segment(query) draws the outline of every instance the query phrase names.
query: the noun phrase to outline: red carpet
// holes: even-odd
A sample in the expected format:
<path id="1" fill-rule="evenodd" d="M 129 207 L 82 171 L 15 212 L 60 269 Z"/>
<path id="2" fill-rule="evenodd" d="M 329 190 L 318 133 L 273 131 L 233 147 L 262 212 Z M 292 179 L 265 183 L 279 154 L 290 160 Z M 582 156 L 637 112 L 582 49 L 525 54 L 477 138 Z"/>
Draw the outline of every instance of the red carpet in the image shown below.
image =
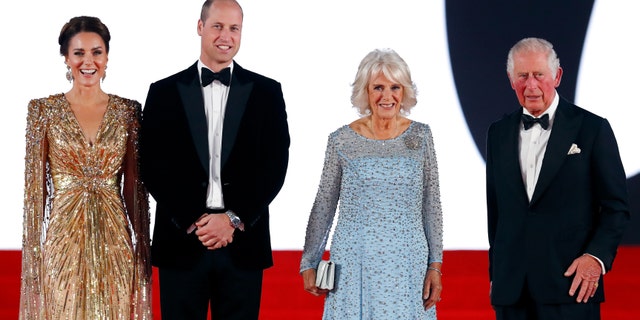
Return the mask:
<path id="1" fill-rule="evenodd" d="M 444 257 L 442 302 L 438 306 L 439 320 L 476 320 L 493 319 L 493 313 L 489 304 L 487 272 L 487 255 L 485 251 L 446 251 Z M 304 292 L 298 270 L 300 251 L 276 251 L 274 254 L 275 266 L 267 270 L 265 274 L 261 319 L 267 320 L 276 319 L 280 320 L 321 319 L 323 300 Z M 640 320 L 640 247 L 634 246 L 621 247 L 612 271 L 605 276 L 607 301 L 602 305 L 602 314 L 604 320 Z M 0 319 L 17 319 L 19 303 L 20 251 L 0 251 L 0 289 Z M 160 319 L 157 290 L 154 290 L 154 312 L 156 319 Z"/>

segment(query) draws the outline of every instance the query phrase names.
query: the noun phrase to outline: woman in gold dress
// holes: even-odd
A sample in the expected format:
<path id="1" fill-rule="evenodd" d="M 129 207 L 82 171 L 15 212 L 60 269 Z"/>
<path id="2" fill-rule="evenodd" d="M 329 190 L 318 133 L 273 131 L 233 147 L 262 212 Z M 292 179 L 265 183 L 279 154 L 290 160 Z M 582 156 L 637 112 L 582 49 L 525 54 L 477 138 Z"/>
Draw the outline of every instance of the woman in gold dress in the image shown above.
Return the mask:
<path id="1" fill-rule="evenodd" d="M 151 270 L 149 258 L 149 223 L 148 196 L 139 178 L 138 165 L 138 135 L 141 105 L 136 101 L 105 93 L 100 86 L 107 67 L 110 35 L 108 29 L 97 17 L 74 17 L 63 26 L 58 41 L 67 66 L 67 79 L 73 84 L 70 91 L 30 101 L 28 108 L 26 139 L 23 250 L 20 319 L 151 319 Z"/>

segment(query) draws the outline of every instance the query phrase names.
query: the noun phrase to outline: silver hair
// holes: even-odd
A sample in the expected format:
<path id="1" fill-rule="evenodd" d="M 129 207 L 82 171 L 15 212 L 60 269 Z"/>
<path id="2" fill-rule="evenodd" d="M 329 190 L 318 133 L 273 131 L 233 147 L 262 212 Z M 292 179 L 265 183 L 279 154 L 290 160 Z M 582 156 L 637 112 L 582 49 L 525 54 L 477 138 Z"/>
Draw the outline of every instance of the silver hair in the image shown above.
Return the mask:
<path id="1" fill-rule="evenodd" d="M 368 97 L 368 85 L 371 80 L 381 74 L 391 81 L 396 82 L 402 85 L 404 89 L 403 101 L 401 101 L 401 112 L 406 115 L 410 114 L 410 110 L 417 104 L 417 89 L 415 84 L 412 80 L 409 68 L 405 61 L 392 49 L 375 49 L 366 55 L 360 63 L 352 88 L 351 103 L 358 111 L 361 116 L 367 115 L 371 113 Z"/>
<path id="2" fill-rule="evenodd" d="M 548 64 L 554 79 L 560 66 L 560 61 L 551 43 L 545 39 L 537 38 L 524 38 L 516 43 L 510 50 L 508 54 L 507 65 L 507 71 L 509 75 L 512 75 L 514 70 L 514 55 L 523 52 L 541 52 L 547 54 Z"/>

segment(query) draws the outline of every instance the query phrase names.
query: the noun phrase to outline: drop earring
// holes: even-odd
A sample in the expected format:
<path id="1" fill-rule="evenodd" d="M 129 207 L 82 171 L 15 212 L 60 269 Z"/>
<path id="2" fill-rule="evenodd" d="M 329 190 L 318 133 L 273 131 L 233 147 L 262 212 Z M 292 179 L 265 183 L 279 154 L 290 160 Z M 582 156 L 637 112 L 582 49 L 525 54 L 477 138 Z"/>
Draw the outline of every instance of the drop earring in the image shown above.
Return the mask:
<path id="1" fill-rule="evenodd" d="M 104 71 L 103 75 L 101 79 L 103 83 L 106 77 L 106 72 L 107 66 L 105 66 L 105 73 Z"/>
<path id="2" fill-rule="evenodd" d="M 74 80 L 73 77 L 70 66 L 67 65 L 66 79 L 71 83 Z"/>

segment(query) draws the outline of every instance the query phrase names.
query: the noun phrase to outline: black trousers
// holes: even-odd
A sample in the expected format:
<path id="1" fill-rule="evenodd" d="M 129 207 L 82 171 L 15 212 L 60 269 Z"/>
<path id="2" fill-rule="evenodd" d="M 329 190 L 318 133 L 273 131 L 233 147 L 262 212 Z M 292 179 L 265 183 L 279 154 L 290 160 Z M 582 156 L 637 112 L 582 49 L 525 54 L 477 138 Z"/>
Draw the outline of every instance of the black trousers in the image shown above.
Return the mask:
<path id="1" fill-rule="evenodd" d="M 526 285 L 517 304 L 505 306 L 493 306 L 497 320 L 600 320 L 600 303 L 578 303 L 556 304 L 543 304 L 536 301 L 532 298 Z"/>
<path id="2" fill-rule="evenodd" d="M 159 268 L 161 314 L 162 320 L 206 320 L 209 306 L 210 306 L 212 319 L 247 320 L 258 319 L 260 305 L 263 270 L 246 270 L 237 268 L 233 265 L 227 247 L 206 252 L 192 269 L 184 269 Z"/>

